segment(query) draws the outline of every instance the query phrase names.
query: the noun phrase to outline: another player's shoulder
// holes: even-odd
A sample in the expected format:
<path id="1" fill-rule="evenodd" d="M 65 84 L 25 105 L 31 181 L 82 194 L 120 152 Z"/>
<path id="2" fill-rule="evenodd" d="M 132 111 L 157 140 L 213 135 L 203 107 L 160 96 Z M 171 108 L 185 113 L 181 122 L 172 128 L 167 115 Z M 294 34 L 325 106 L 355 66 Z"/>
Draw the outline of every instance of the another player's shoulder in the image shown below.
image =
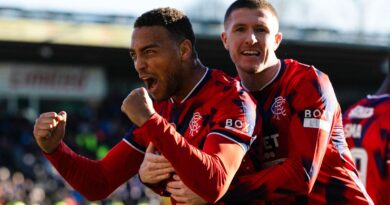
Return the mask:
<path id="1" fill-rule="evenodd" d="M 383 113 L 387 113 L 390 109 L 390 94 L 385 94 L 387 95 L 369 95 L 349 107 L 348 108 L 345 113 L 343 117 L 346 119 L 362 119 L 369 118 L 375 115 L 379 115 Z"/>
<path id="2" fill-rule="evenodd" d="M 215 69 L 211 69 L 212 82 L 223 85 L 228 85 L 236 83 L 238 83 L 238 80 L 228 75 L 224 72 L 221 70 Z"/>
<path id="3" fill-rule="evenodd" d="M 375 113 L 375 115 L 381 116 L 385 116 L 390 119 L 390 115 L 386 115 L 390 112 L 390 94 L 383 94 L 381 95 L 368 95 L 366 98 L 369 103 L 369 106 L 373 108 Z"/>
<path id="4" fill-rule="evenodd" d="M 337 101 L 334 92 L 333 87 L 329 78 L 326 74 L 316 68 L 312 65 L 307 65 L 291 59 L 288 59 L 284 61 L 286 67 L 282 79 L 283 82 L 288 85 L 286 89 L 290 91 L 290 92 L 299 90 L 301 94 L 302 93 L 306 93 L 305 95 L 310 98 L 315 99 L 319 97 L 323 97 L 325 95 L 332 98 L 333 100 Z M 307 95 L 309 93 L 316 93 L 319 95 Z"/>
<path id="5" fill-rule="evenodd" d="M 348 107 L 346 111 L 343 115 L 343 119 L 344 121 L 348 120 L 357 119 L 363 119 L 372 117 L 374 113 L 374 109 L 371 105 L 369 101 L 365 98 L 358 101 L 358 102 Z"/>
<path id="6" fill-rule="evenodd" d="M 211 72 L 212 78 L 211 82 L 215 89 L 217 89 L 221 92 L 226 94 L 227 95 L 235 94 L 240 95 L 243 93 L 246 93 L 240 84 L 240 83 L 237 79 L 230 76 L 220 70 L 212 69 Z"/>
<path id="7" fill-rule="evenodd" d="M 368 101 L 374 106 L 383 106 L 389 108 L 390 104 L 390 94 L 384 94 L 380 95 L 369 95 L 366 97 L 367 101 Z"/>
<path id="8" fill-rule="evenodd" d="M 212 69 L 212 79 L 208 88 L 208 94 L 211 99 L 215 99 L 221 102 L 225 102 L 229 101 L 232 102 L 245 101 L 249 105 L 255 108 L 255 103 L 253 98 L 241 85 L 238 79 L 230 76 L 219 70 Z"/>
<path id="9" fill-rule="evenodd" d="M 307 80 L 314 79 L 329 80 L 328 75 L 323 72 L 315 67 L 314 65 L 308 65 L 292 59 L 285 59 L 284 62 L 286 65 L 286 71 L 287 75 L 291 75 L 295 78 L 305 79 Z"/>

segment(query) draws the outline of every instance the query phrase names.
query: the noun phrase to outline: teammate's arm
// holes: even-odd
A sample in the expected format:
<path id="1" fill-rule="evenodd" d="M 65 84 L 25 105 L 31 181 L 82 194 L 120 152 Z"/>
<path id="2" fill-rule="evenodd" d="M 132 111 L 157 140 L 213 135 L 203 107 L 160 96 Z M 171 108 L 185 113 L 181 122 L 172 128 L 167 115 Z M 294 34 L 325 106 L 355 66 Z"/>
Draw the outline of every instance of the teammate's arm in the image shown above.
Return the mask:
<path id="1" fill-rule="evenodd" d="M 170 163 L 163 155 L 157 154 L 154 146 L 151 142 L 146 150 L 144 158 L 139 170 L 139 175 L 141 182 L 142 182 L 146 185 L 151 185 L 156 184 L 171 177 L 171 173 L 173 173 L 174 169 Z"/>

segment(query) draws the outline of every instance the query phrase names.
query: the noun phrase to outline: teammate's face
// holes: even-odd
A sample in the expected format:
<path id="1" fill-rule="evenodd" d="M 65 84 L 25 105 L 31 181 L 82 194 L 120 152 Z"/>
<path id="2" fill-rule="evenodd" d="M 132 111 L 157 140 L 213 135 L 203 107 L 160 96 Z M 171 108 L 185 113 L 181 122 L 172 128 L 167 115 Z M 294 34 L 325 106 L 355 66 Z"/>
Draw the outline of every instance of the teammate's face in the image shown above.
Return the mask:
<path id="1" fill-rule="evenodd" d="M 258 73 L 271 65 L 276 59 L 275 52 L 280 43 L 282 38 L 282 34 L 278 32 L 278 22 L 275 16 L 267 10 L 263 9 L 254 9 L 242 8 L 233 11 L 225 23 L 225 31 L 222 33 L 221 38 L 225 47 L 229 52 L 231 58 L 239 72 L 254 73 Z"/>
<path id="2" fill-rule="evenodd" d="M 180 72 L 181 68 L 180 55 L 180 50 L 177 42 L 170 37 L 168 30 L 161 26 L 144 26 L 139 28 L 135 28 L 132 34 L 130 49 L 130 54 L 133 60 L 135 68 L 139 75 L 139 78 L 144 81 L 146 87 L 149 93 L 155 100 L 159 101 L 164 100 L 172 96 L 180 87 L 181 82 Z"/>

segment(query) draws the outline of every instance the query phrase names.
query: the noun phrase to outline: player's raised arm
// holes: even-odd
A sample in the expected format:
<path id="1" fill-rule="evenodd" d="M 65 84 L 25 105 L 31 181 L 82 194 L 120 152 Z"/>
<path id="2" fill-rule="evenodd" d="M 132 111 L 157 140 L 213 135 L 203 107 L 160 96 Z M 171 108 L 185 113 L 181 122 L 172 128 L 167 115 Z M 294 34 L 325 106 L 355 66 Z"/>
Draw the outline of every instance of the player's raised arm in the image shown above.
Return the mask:
<path id="1" fill-rule="evenodd" d="M 139 166 L 142 162 L 143 154 L 133 149 L 123 141 L 119 142 L 115 147 L 111 149 L 105 157 L 101 160 L 92 160 L 77 154 L 70 149 L 63 141 L 67 116 L 66 112 L 63 111 L 58 114 L 54 112 L 49 112 L 41 114 L 35 123 L 33 133 L 37 143 L 46 157 L 70 185 L 90 200 L 99 200 L 105 198 L 119 186 L 137 173 Z"/>

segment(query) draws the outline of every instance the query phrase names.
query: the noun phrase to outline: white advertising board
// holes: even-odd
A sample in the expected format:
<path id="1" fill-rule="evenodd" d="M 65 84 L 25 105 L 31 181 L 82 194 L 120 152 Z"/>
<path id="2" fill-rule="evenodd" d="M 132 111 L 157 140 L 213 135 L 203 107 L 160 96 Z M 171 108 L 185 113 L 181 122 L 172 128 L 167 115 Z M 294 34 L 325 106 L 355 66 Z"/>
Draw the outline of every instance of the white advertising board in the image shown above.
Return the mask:
<path id="1" fill-rule="evenodd" d="M 64 65 L 31 64 L 8 63 L 0 63 L 0 95 L 27 96 L 33 96 L 37 98 L 101 98 L 105 96 L 107 91 L 107 85 L 103 69 L 98 67 L 87 67 Z"/>

